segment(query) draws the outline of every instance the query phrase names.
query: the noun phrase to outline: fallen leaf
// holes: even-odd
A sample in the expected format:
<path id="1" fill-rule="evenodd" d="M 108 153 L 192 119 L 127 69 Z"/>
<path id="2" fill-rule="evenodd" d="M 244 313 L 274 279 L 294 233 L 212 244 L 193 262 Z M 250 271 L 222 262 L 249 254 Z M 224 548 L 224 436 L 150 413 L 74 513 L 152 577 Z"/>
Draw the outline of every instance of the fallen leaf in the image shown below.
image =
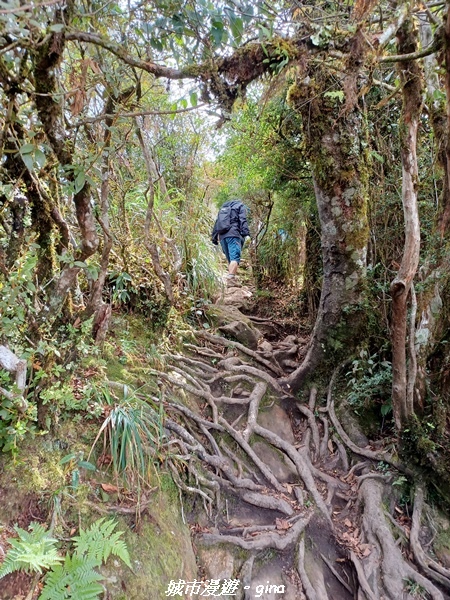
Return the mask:
<path id="1" fill-rule="evenodd" d="M 292 526 L 289 522 L 283 519 L 281 519 L 277 518 L 275 521 L 277 531 L 278 530 L 287 530 L 291 528 Z"/>
<path id="2" fill-rule="evenodd" d="M 328 441 L 327 445 L 329 450 L 332 455 L 334 452 L 333 444 L 331 440 L 328 440 Z"/>
<path id="3" fill-rule="evenodd" d="M 344 521 L 344 525 L 347 527 L 352 527 L 352 523 L 349 519 L 345 519 Z"/>
<path id="4" fill-rule="evenodd" d="M 115 493 L 119 492 L 119 489 L 115 486 L 111 484 L 105 483 L 101 483 L 101 486 L 104 491 L 108 493 Z"/>

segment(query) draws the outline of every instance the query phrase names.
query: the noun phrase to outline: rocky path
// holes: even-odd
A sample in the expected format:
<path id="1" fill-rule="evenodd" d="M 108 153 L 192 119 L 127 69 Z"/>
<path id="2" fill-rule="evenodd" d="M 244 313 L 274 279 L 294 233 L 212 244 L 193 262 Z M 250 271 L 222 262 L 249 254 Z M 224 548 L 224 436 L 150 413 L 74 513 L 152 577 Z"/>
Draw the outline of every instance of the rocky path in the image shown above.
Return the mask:
<path id="1" fill-rule="evenodd" d="M 292 336 L 276 339 L 276 324 L 244 315 L 241 311 L 253 292 L 244 285 L 229 285 L 209 315 L 216 325 L 215 329 L 196 332 L 195 343 L 186 345 L 186 355 L 167 355 L 167 371 L 159 373 L 165 391 L 168 429 L 173 436 L 173 451 L 185 461 L 187 478 L 174 469 L 174 477 L 180 488 L 194 499 L 188 514 L 203 575 L 209 581 L 225 580 L 225 586 L 215 594 L 203 591 L 205 596 L 220 595 L 248 600 L 255 598 L 294 600 L 382 600 L 406 598 L 429 598 L 443 600 L 450 589 L 450 571 L 422 548 L 431 536 L 429 529 L 422 527 L 423 489 L 416 484 L 412 519 L 406 516 L 393 493 L 400 474 L 405 480 L 413 475 L 386 453 L 370 447 L 364 436 L 349 433 L 350 417 L 345 419 L 345 429 L 336 415 L 333 394 L 337 370 L 325 391 L 320 392 L 313 385 L 303 403 L 290 396 L 278 385 L 278 379 L 290 372 L 304 353 L 306 341 Z"/>

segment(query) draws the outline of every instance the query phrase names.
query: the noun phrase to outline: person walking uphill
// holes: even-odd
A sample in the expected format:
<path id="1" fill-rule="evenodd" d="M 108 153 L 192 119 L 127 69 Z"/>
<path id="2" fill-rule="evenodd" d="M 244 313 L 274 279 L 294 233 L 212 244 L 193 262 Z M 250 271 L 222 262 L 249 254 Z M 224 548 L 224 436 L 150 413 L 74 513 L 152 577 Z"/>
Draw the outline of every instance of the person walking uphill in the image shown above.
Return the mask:
<path id="1" fill-rule="evenodd" d="M 224 203 L 220 209 L 212 233 L 212 243 L 217 246 L 219 241 L 228 263 L 228 278 L 232 279 L 235 277 L 241 257 L 241 252 L 245 239 L 250 236 L 247 220 L 247 210 L 244 204 L 238 200 L 231 200 Z"/>

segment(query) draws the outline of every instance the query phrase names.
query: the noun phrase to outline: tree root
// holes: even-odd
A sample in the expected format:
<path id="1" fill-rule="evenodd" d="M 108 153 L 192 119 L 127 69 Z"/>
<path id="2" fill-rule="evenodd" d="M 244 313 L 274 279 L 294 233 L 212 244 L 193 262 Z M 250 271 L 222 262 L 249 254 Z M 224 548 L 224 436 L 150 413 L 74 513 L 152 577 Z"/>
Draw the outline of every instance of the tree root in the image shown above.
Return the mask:
<path id="1" fill-rule="evenodd" d="M 262 508 L 266 508 L 280 512 L 287 516 L 292 516 L 294 513 L 292 506 L 287 502 L 281 498 L 277 498 L 267 495 L 260 494 L 252 492 L 247 492 L 240 497 L 246 502 Z"/>
<path id="2" fill-rule="evenodd" d="M 409 544 L 421 574 L 405 558 L 402 547 L 408 543 L 406 532 L 384 508 L 383 493 L 388 490 L 391 477 L 371 470 L 374 461 L 383 461 L 410 475 L 407 469 L 387 453 L 359 447 L 350 440 L 335 413 L 332 392 L 339 370 L 334 372 L 329 384 L 326 407 L 316 410 L 317 388 L 311 389 L 307 405 L 296 403 L 302 423 L 293 429 L 296 440 L 295 445 L 257 422 L 261 403 L 270 393 L 273 399 L 287 398 L 273 374 L 279 374 L 266 347 L 264 357 L 240 344 L 205 332 L 197 332 L 197 337 L 209 344 L 238 351 L 240 355 L 222 354 L 206 346 L 188 345 L 195 358 L 170 354 L 165 357 L 168 373 L 153 371 L 170 388 L 181 389 L 209 405 L 208 418 L 182 404 L 163 402 L 166 409 L 176 420 L 166 418 L 165 428 L 172 436 L 166 447 L 176 446 L 169 459 L 177 486 L 185 493 L 192 493 L 200 497 L 210 517 L 214 500 L 220 508 L 233 495 L 233 505 L 246 511 L 233 513 L 233 523 L 249 513 L 249 504 L 273 513 L 273 519 L 262 525 L 244 517 L 242 526 L 227 528 L 219 513 L 215 518 L 221 533 L 205 533 L 200 538 L 205 545 L 232 544 L 252 553 L 247 562 L 247 580 L 250 585 L 255 552 L 269 548 L 282 551 L 297 545 L 298 551 L 296 565 L 307 600 L 337 600 L 332 585 L 359 600 L 397 600 L 410 597 L 407 588 L 408 582 L 420 585 L 433 600 L 444 600 L 438 585 L 450 591 L 450 572 L 426 554 L 418 540 L 424 500 L 421 488 L 417 486 Z M 305 569 L 305 541 L 302 534 L 313 513 L 305 516 L 306 492 L 327 521 L 326 534 L 348 548 L 349 565 L 353 570 L 354 580 L 346 581 L 327 552 L 318 547 L 313 552 L 321 566 L 312 577 L 310 555 Z M 279 472 L 269 459 L 262 460 L 251 447 L 255 434 L 293 462 L 297 472 L 282 485 L 275 474 Z M 366 459 L 349 468 L 347 450 Z M 355 523 L 354 506 L 357 497 L 362 510 L 359 524 Z M 190 474 L 188 481 L 183 481 L 181 469 L 176 467 L 176 460 L 183 460 L 183 468 Z M 394 536 L 390 519 L 402 534 Z M 219 390 L 226 383 L 233 391 L 223 393 Z M 225 523 L 230 521 L 228 505 Z M 216 362 L 213 367 L 208 362 L 213 358 Z"/>
<path id="3" fill-rule="evenodd" d="M 281 551 L 295 544 L 299 536 L 304 530 L 311 519 L 312 513 L 307 516 L 299 520 L 283 535 L 274 531 L 265 532 L 260 535 L 249 540 L 236 536 L 228 535 L 212 534 L 208 533 L 201 536 L 202 542 L 206 545 L 210 545 L 227 543 L 235 545 L 246 550 L 261 550 L 270 548 Z"/>
<path id="4" fill-rule="evenodd" d="M 351 440 L 340 423 L 335 413 L 334 406 L 334 402 L 332 394 L 333 387 L 339 372 L 342 367 L 342 365 L 335 369 L 335 370 L 330 381 L 327 397 L 327 405 L 325 409 L 321 409 L 322 412 L 327 412 L 334 427 L 345 445 L 354 453 L 378 462 L 382 461 L 393 466 L 399 470 L 411 476 L 415 475 L 411 470 L 385 452 L 375 452 L 365 448 L 361 448 L 351 441 Z"/>
<path id="5" fill-rule="evenodd" d="M 363 566 L 357 556 L 351 550 L 350 557 L 352 562 L 355 568 L 359 584 L 367 600 L 378 600 L 374 594 L 366 577 Z"/>
<path id="6" fill-rule="evenodd" d="M 265 394 L 267 389 L 267 385 L 263 383 L 258 382 L 255 387 L 249 398 L 249 405 L 247 421 L 247 425 L 242 434 L 242 438 L 247 442 L 252 434 L 257 421 L 258 412 L 260 403 Z"/>
<path id="7" fill-rule="evenodd" d="M 416 561 L 423 571 L 429 578 L 443 586 L 445 589 L 450 590 L 450 571 L 440 565 L 430 557 L 425 554 L 419 541 L 420 525 L 424 499 L 424 493 L 421 486 L 417 484 L 414 499 L 414 506 L 410 536 L 410 545 Z"/>
<path id="8" fill-rule="evenodd" d="M 262 357 L 261 357 L 259 353 L 248 348 L 242 344 L 219 336 L 214 335 L 204 331 L 197 331 L 195 334 L 196 336 L 218 345 L 236 349 L 249 356 L 276 375 L 279 376 L 285 375 L 281 369 Z"/>
<path id="9" fill-rule="evenodd" d="M 371 588 L 376 598 L 383 596 L 393 600 L 403 597 L 405 589 L 405 580 L 410 580 L 423 587 L 433 600 L 444 600 L 443 594 L 430 580 L 420 574 L 407 563 L 395 542 L 390 528 L 387 524 L 383 512 L 383 483 L 372 478 L 363 481 L 360 487 L 360 496 L 364 509 L 362 523 L 364 532 L 369 543 L 373 545 L 373 556 L 368 569 L 364 568 L 367 581 L 371 582 Z M 375 569 L 378 562 L 381 573 Z"/>
<path id="10" fill-rule="evenodd" d="M 269 374 L 262 370 L 252 366 L 239 364 L 236 364 L 239 359 L 236 360 L 236 357 L 232 357 L 221 361 L 222 365 L 230 371 L 236 373 L 250 375 L 257 378 L 261 379 L 270 385 L 275 392 L 281 396 L 286 395 L 279 385 L 276 379 L 275 379 Z"/>
<path id="11" fill-rule="evenodd" d="M 284 451 L 296 466 L 299 475 L 303 481 L 307 490 L 308 490 L 317 506 L 332 527 L 334 527 L 327 507 L 315 484 L 311 471 L 302 459 L 300 455 L 293 446 L 272 432 L 256 424 L 254 428 L 255 433 L 264 438 L 276 447 Z"/>
<path id="12" fill-rule="evenodd" d="M 243 594 L 243 600 L 251 600 L 250 591 L 250 586 L 252 579 L 252 574 L 253 566 L 256 554 L 252 553 L 248 559 L 244 563 L 241 568 L 239 575 L 242 582 Z"/>
<path id="13" fill-rule="evenodd" d="M 251 459 L 265 477 L 267 481 L 269 481 L 276 490 L 283 491 L 283 488 L 276 477 L 273 474 L 268 466 L 261 460 L 259 458 L 245 439 L 222 418 L 219 418 L 219 422 L 224 428 L 236 441 Z"/>
<path id="14" fill-rule="evenodd" d="M 307 600 L 329 600 L 327 595 L 323 598 L 319 599 L 314 588 L 313 587 L 306 572 L 304 564 L 305 554 L 305 547 L 304 538 L 302 537 L 299 543 L 298 548 L 298 553 L 297 568 Z"/>
<path id="15" fill-rule="evenodd" d="M 320 449 L 320 436 L 318 427 L 316 421 L 315 417 L 311 409 L 299 403 L 295 403 L 298 409 L 307 419 L 311 432 L 313 440 L 314 448 L 314 457 L 315 459 L 319 457 Z"/>
<path id="16" fill-rule="evenodd" d="M 330 560 L 329 560 L 321 553 L 320 552 L 320 556 L 323 561 L 339 582 L 349 593 L 352 593 L 353 591 L 346 581 L 342 578 L 338 572 L 334 567 Z"/>

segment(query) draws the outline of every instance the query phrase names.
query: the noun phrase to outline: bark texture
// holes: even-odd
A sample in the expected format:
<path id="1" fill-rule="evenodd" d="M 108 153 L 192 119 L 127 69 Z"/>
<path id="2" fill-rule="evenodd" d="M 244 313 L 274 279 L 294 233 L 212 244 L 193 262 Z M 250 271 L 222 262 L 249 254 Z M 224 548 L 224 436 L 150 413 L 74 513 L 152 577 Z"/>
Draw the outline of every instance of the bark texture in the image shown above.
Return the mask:
<path id="1" fill-rule="evenodd" d="M 420 247 L 420 228 L 417 201 L 418 168 L 417 163 L 417 133 L 422 103 L 421 74 L 418 64 L 414 61 L 400 63 L 400 75 L 403 86 L 403 107 L 400 127 L 402 166 L 402 197 L 405 231 L 405 241 L 401 264 L 398 272 L 391 284 L 392 306 L 391 338 L 392 344 L 393 394 L 393 411 L 396 425 L 399 429 L 413 413 L 413 404 L 407 393 L 408 384 L 406 350 L 408 298 L 410 293 L 412 282 L 418 267 Z M 398 32 L 399 52 L 406 54 L 416 51 L 417 37 L 412 22 L 408 20 Z M 408 386 L 413 387 L 414 382 L 410 382 Z"/>
<path id="2" fill-rule="evenodd" d="M 297 391 L 312 371 L 326 358 L 334 363 L 358 341 L 364 325 L 364 312 L 361 304 L 366 274 L 366 256 L 369 231 L 367 213 L 367 168 L 364 141 L 366 137 L 364 115 L 357 101 L 358 83 L 357 72 L 364 46 L 358 36 L 350 42 L 350 51 L 343 91 L 341 95 L 326 94 L 328 89 L 337 84 L 325 69 L 321 73 L 316 69 L 310 76 L 306 72 L 290 91 L 289 101 L 302 115 L 304 136 L 311 164 L 321 228 L 323 279 L 319 309 L 310 346 L 303 362 L 286 380 L 292 390 Z"/>

